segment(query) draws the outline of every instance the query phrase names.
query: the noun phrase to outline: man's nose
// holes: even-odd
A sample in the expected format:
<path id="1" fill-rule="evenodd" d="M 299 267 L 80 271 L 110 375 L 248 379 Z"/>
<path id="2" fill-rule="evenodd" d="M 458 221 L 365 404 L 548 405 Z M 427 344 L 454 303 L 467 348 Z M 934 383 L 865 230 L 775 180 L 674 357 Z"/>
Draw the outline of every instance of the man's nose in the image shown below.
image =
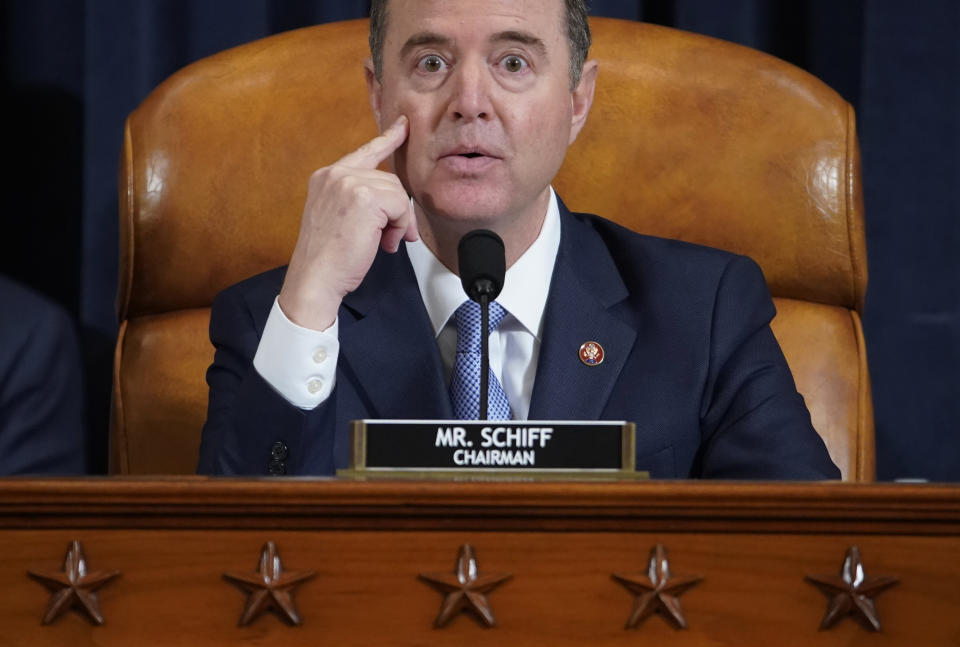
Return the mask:
<path id="1" fill-rule="evenodd" d="M 449 108 L 450 115 L 455 120 L 463 120 L 468 121 L 489 119 L 493 113 L 491 101 L 492 80 L 485 61 L 465 61 L 455 69 L 452 87 L 452 95 Z"/>

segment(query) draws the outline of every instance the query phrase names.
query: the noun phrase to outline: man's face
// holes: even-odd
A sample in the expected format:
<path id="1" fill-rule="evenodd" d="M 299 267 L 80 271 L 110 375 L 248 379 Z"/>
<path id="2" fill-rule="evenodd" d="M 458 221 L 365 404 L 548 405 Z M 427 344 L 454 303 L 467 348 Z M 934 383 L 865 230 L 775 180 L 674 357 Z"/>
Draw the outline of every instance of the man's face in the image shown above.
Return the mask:
<path id="1" fill-rule="evenodd" d="M 566 149 L 583 126 L 592 98 L 594 71 L 590 63 L 577 90 L 571 92 L 569 69 L 570 55 L 562 0 L 390 0 L 380 83 L 368 68 L 372 104 L 379 126 L 386 129 L 401 113 L 409 117 L 409 140 L 394 154 L 394 169 L 422 211 L 464 230 L 480 225 L 507 232 L 519 222 L 534 222 L 537 228 L 547 207 L 548 186 L 561 165 Z"/>

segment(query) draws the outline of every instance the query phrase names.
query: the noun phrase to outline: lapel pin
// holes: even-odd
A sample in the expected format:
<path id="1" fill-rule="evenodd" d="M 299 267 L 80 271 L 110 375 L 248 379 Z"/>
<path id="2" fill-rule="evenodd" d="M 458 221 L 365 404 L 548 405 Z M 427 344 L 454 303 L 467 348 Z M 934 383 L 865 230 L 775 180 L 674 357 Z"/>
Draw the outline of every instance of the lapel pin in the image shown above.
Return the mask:
<path id="1" fill-rule="evenodd" d="M 602 363 L 604 359 L 604 351 L 601 345 L 594 341 L 587 341 L 580 346 L 578 355 L 581 361 L 588 366 L 596 366 Z"/>

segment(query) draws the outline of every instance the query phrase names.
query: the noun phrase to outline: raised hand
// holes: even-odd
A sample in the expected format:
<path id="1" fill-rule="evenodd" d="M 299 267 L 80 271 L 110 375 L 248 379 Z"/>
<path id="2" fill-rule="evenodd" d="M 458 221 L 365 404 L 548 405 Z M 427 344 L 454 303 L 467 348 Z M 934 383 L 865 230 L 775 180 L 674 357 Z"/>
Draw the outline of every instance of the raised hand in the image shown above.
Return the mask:
<path id="1" fill-rule="evenodd" d="M 408 134 L 408 120 L 402 115 L 380 135 L 335 163 L 314 172 L 311 177 L 299 235 L 279 298 L 279 305 L 290 320 L 303 327 L 318 330 L 326 329 L 335 321 L 342 298 L 359 285 L 371 266 L 378 247 L 394 253 L 402 240 L 415 241 L 418 237 L 416 219 L 407 193 L 396 174 L 376 170 L 378 166 L 405 142 Z"/>

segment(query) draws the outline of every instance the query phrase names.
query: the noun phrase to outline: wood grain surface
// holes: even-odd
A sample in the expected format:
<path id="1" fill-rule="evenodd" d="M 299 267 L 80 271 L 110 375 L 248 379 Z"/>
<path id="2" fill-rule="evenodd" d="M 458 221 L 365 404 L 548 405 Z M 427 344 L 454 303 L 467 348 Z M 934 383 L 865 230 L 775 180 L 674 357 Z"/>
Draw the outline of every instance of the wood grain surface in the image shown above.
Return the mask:
<path id="1" fill-rule="evenodd" d="M 108 478 L 104 480 L 0 480 L 0 645 L 420 645 L 938 645 L 960 645 L 960 487 L 914 485 L 650 483 L 440 483 Z M 82 540 L 90 569 L 121 570 L 122 576 L 98 592 L 106 623 L 98 628 L 74 611 L 47 627 L 40 624 L 50 593 L 25 575 L 27 570 L 58 570 L 71 540 Z M 804 575 L 838 573 L 847 547 L 859 545 L 868 575 L 897 575 L 901 582 L 875 599 L 884 630 L 872 633 L 851 616 L 829 631 L 817 630 L 828 600 Z M 246 594 L 223 579 L 223 572 L 255 572 L 261 548 L 267 540 L 276 542 L 287 571 L 316 570 L 317 576 L 298 587 L 295 599 L 303 624 L 293 628 L 271 612 L 239 628 Z M 498 626 L 490 629 L 464 613 L 443 629 L 432 628 L 443 597 L 417 576 L 423 572 L 452 571 L 462 543 L 473 545 L 481 572 L 511 573 L 514 577 L 488 595 Z M 659 614 L 645 619 L 636 630 L 624 630 L 634 596 L 611 578 L 611 573 L 643 573 L 653 545 L 666 545 L 673 573 L 699 575 L 705 579 L 680 597 L 689 628 L 678 631 Z"/>

